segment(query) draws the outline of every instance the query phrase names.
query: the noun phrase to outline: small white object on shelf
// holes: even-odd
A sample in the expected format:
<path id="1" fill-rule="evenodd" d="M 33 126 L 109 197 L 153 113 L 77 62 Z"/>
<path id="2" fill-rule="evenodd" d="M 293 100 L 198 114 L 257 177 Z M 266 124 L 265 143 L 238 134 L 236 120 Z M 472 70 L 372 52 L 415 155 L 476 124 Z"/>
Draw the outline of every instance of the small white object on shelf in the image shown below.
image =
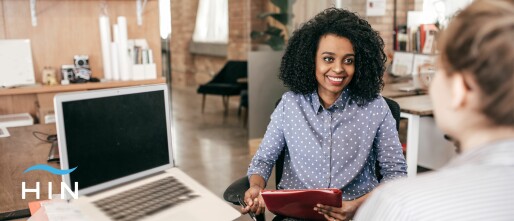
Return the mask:
<path id="1" fill-rule="evenodd" d="M 55 114 L 48 114 L 44 116 L 44 124 L 56 123 L 55 122 Z"/>
<path id="2" fill-rule="evenodd" d="M 19 114 L 0 115 L 0 128 L 17 127 L 33 125 L 34 121 L 31 115 L 27 113 L 23 113 Z"/>

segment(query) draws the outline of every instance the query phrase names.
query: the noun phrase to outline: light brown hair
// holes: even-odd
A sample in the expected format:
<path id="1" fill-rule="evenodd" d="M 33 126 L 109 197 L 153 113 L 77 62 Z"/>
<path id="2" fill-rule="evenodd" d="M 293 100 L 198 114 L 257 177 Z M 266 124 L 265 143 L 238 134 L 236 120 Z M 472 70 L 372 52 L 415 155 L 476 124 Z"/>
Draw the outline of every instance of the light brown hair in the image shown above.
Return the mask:
<path id="1" fill-rule="evenodd" d="M 496 125 L 509 126 L 514 126 L 514 0 L 478 0 L 455 16 L 441 37 L 439 47 L 441 53 L 442 67 L 449 76 L 457 73 L 468 75 L 473 78 L 481 93 L 481 102 L 480 111 Z"/>

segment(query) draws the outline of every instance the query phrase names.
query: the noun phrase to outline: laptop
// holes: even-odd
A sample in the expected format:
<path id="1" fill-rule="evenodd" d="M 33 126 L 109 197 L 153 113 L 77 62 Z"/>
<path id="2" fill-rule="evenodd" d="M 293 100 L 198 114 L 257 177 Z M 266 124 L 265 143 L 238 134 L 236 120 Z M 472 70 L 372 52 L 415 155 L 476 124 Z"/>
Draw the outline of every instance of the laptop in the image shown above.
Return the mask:
<path id="1" fill-rule="evenodd" d="M 63 182 L 74 190 L 74 184 L 78 183 L 78 199 L 74 199 L 74 194 L 65 191 L 73 206 L 77 207 L 87 220 L 207 220 L 233 220 L 241 216 L 239 212 L 176 167 L 174 163 L 170 100 L 167 85 L 154 85 L 68 93 L 55 95 L 54 100 L 61 169 L 66 170 L 77 167 L 74 171 L 63 176 Z"/>

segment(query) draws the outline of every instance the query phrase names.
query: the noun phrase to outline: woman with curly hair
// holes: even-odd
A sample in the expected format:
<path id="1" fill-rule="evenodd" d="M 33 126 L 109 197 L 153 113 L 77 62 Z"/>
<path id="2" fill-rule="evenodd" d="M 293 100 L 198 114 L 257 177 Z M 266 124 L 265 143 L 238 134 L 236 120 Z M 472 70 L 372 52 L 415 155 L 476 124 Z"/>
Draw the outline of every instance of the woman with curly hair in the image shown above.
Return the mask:
<path id="1" fill-rule="evenodd" d="M 264 212 L 265 204 L 259 194 L 267 182 L 274 164 L 281 151 L 285 150 L 284 168 L 281 181 L 277 185 L 279 189 L 301 189 L 338 188 L 343 191 L 343 203 L 341 209 L 320 205 L 313 209 L 324 215 L 328 219 L 346 220 L 351 218 L 359 206 L 379 183 L 406 176 L 406 165 L 396 129 L 395 121 L 385 101 L 379 94 L 383 85 L 382 79 L 386 57 L 383 51 L 384 43 L 380 36 L 368 23 L 354 13 L 341 9 L 329 8 L 302 25 L 291 37 L 282 60 L 279 77 L 291 91 L 285 93 L 272 115 L 271 120 L 261 144 L 250 165 L 248 172 L 250 187 L 246 192 L 244 199 L 248 206 L 242 209 L 243 214 L 251 211 L 258 214 Z M 380 174 L 383 178 L 379 180 L 374 170 L 377 160 L 380 167 Z"/>

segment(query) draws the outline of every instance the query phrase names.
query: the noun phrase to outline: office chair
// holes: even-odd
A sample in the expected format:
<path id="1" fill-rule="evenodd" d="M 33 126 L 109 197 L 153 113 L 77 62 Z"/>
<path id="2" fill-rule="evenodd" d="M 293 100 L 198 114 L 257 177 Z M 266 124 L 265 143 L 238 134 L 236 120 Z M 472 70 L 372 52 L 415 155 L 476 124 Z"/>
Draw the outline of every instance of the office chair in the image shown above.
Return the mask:
<path id="1" fill-rule="evenodd" d="M 223 197 L 226 201 L 233 203 L 235 205 L 240 205 L 238 201 L 238 195 L 244 197 L 245 192 L 249 189 L 250 185 L 247 175 L 233 182 L 224 192 Z M 280 154 L 275 163 L 275 181 L 277 185 L 279 184 L 283 173 L 283 169 L 285 153 L 287 147 L 285 147 Z M 397 131 L 399 130 L 400 112 L 400 107 L 398 103 L 388 98 L 384 97 L 387 104 L 396 123 L 396 127 Z M 377 177 L 379 181 L 382 179 L 382 175 L 380 173 L 380 167 L 377 160 L 376 165 L 376 171 Z M 256 216 L 258 221 L 264 221 L 265 219 L 264 213 L 263 213 Z M 280 98 L 276 104 L 280 103 Z"/>
<path id="2" fill-rule="evenodd" d="M 227 115 L 228 111 L 229 96 L 240 95 L 241 90 L 248 88 L 246 84 L 237 83 L 237 79 L 247 77 L 247 61 L 228 61 L 220 71 L 216 74 L 212 80 L 205 84 L 198 86 L 197 93 L 203 94 L 202 103 L 202 114 L 204 111 L 206 95 L 208 94 L 213 95 L 218 95 L 222 96 L 222 100 L 224 109 L 224 114 Z"/>

